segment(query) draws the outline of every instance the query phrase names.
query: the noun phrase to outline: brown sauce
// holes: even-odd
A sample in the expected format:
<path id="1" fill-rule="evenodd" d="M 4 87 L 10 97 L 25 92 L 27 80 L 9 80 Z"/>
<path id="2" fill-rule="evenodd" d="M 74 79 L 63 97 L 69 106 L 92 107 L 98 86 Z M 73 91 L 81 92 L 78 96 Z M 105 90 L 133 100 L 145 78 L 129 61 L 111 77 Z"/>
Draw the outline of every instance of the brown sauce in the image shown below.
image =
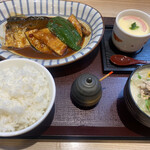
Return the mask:
<path id="1" fill-rule="evenodd" d="M 68 48 L 64 55 L 63 56 L 59 56 L 53 52 L 51 53 L 53 54 L 46 54 L 39 52 L 35 50 L 31 47 L 27 47 L 23 48 L 15 50 L 8 50 L 11 51 L 13 53 L 18 54 L 16 55 L 20 55 L 24 57 L 38 59 L 58 59 L 67 57 L 74 54 L 76 51 L 72 51 L 74 50 Z"/>
<path id="2" fill-rule="evenodd" d="M 13 53 L 17 55 L 18 55 L 29 58 L 40 59 L 46 59 L 44 60 L 48 59 L 46 60 L 51 59 L 59 59 L 67 57 L 72 55 L 76 53 L 78 51 L 75 51 L 70 48 L 67 49 L 63 56 L 60 56 L 53 52 L 50 54 L 45 54 L 38 51 L 34 49 L 30 46 L 28 47 L 20 48 L 20 49 L 18 48 L 14 50 L 14 48 L 9 48 L 4 46 L 0 47 L 5 50 L 11 51 Z M 85 38 L 83 38 L 82 41 L 81 46 L 82 46 L 85 40 Z"/>

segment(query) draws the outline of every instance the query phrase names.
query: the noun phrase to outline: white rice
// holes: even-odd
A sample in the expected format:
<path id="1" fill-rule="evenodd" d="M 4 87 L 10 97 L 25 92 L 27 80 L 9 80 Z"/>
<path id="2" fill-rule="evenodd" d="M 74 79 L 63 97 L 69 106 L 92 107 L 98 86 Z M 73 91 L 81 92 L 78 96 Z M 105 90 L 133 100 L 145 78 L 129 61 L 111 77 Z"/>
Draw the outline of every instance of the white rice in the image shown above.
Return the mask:
<path id="1" fill-rule="evenodd" d="M 17 131 L 25 128 L 31 125 L 37 121 L 43 115 L 47 108 L 50 100 L 50 96 L 51 96 L 49 88 L 49 84 L 46 78 L 45 74 L 39 71 L 33 67 L 28 65 L 24 65 L 23 67 L 19 67 L 13 66 L 14 67 L 7 68 L 0 70 L 0 132 L 8 132 Z"/>

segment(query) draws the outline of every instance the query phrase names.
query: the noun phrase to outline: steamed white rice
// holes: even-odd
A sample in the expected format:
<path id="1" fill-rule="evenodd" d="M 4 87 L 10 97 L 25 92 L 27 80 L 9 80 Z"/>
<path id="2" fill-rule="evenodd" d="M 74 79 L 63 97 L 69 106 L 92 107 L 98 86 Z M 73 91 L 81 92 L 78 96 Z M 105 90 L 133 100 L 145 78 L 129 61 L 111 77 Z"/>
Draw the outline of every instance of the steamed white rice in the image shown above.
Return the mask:
<path id="1" fill-rule="evenodd" d="M 46 78 L 45 74 L 39 71 L 33 67 L 28 65 L 24 65 L 24 66 L 20 68 L 15 66 L 8 68 L 7 68 L 0 70 L 0 132 L 8 132 L 20 130 L 25 128 L 33 124 L 34 123 L 43 115 L 47 108 L 50 100 L 50 96 L 51 96 L 49 88 L 49 84 Z"/>

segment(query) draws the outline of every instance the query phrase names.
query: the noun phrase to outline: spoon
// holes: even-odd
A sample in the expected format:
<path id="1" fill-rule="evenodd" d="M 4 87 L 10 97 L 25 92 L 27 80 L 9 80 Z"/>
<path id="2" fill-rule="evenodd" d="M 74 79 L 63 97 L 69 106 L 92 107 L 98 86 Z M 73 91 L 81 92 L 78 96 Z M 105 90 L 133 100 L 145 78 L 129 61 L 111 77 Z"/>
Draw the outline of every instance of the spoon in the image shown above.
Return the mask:
<path id="1" fill-rule="evenodd" d="M 123 55 L 113 55 L 110 57 L 110 61 L 114 64 L 120 66 L 126 66 L 136 64 L 146 64 L 150 63 L 150 61 L 139 60 Z"/>

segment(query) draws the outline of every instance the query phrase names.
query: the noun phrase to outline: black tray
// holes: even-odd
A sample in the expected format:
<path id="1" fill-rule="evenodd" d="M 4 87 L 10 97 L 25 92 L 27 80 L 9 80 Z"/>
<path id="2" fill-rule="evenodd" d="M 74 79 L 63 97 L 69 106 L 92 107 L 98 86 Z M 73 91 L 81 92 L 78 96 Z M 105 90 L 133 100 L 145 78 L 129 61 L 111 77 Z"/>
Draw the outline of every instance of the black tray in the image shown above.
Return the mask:
<path id="1" fill-rule="evenodd" d="M 106 73 L 112 71 L 114 71 L 116 73 L 130 73 L 141 64 L 128 66 L 127 67 L 123 67 L 117 66 L 111 63 L 110 60 L 109 60 L 112 55 L 116 54 L 120 54 L 132 57 L 133 58 L 141 60 L 150 60 L 150 40 L 145 44 L 143 48 L 135 53 L 125 53 L 120 51 L 116 48 L 112 42 L 111 38 L 113 26 L 111 25 L 106 25 L 105 30 L 105 32 L 102 40 L 100 46 L 101 46 L 102 60 L 103 68 L 103 72 Z"/>

